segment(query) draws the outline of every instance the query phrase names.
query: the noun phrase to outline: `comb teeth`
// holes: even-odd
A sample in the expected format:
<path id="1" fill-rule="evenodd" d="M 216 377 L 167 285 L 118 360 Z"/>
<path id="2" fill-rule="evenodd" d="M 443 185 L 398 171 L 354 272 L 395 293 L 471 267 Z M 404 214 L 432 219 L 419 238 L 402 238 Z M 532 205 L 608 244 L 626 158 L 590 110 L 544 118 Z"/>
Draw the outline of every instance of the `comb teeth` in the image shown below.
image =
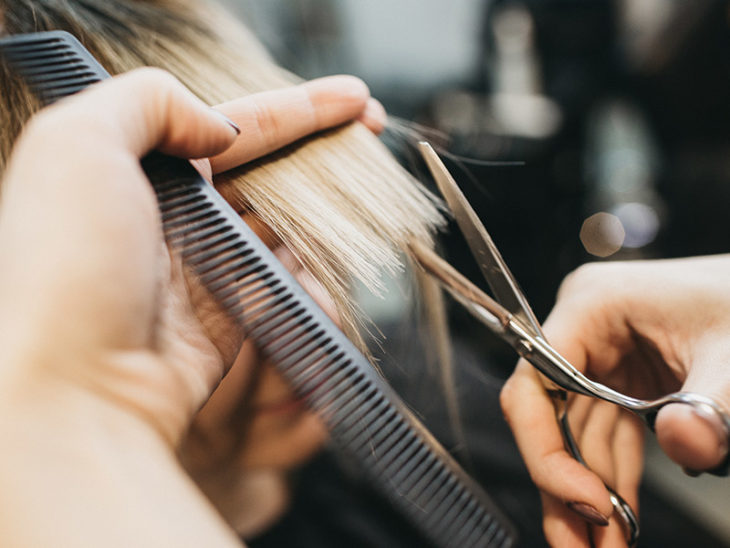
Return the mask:
<path id="1" fill-rule="evenodd" d="M 166 232 L 174 233 L 176 248 L 213 294 L 242 325 L 264 353 L 287 378 L 299 397 L 320 414 L 335 441 L 362 464 L 372 476 L 387 484 L 386 493 L 438 546 L 512 546 L 512 534 L 491 502 L 473 494 L 477 489 L 442 450 L 434 450 L 435 444 L 365 360 L 300 289 L 289 286 L 279 263 L 266 258 L 270 251 L 254 248 L 253 239 L 244 237 L 238 226 L 239 218 L 223 219 L 221 213 L 231 208 L 218 195 L 206 191 L 210 186 L 198 177 L 197 182 L 180 180 L 155 187 Z M 207 214 L 217 212 L 214 223 Z"/>
<path id="2" fill-rule="evenodd" d="M 62 36 L 28 35 L 3 44 L 3 53 L 7 61 L 22 74 L 27 83 L 45 104 L 50 104 L 60 99 L 78 92 L 108 76 L 106 72 L 85 50 L 81 51 Z"/>
<path id="3" fill-rule="evenodd" d="M 515 536 L 511 526 L 491 501 L 429 434 L 361 354 L 301 288 L 254 233 L 187 161 L 151 154 L 142 163 L 157 195 L 166 239 L 230 315 L 237 320 L 310 407 L 319 413 L 337 444 L 361 463 L 380 490 L 437 546 L 484 547 L 506 548 L 513 544 Z M 0 40 L 0 51 L 43 101 L 48 104 L 109 76 L 75 39 L 66 33 L 52 32 Z"/>

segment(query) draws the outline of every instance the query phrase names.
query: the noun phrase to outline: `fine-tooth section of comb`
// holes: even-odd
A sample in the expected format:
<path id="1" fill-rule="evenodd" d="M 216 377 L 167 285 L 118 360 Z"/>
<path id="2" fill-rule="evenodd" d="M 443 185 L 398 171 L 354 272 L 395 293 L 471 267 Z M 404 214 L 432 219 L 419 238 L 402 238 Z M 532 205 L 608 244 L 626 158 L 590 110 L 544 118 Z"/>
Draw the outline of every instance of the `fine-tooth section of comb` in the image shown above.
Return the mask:
<path id="1" fill-rule="evenodd" d="M 220 195 L 198 173 L 188 161 L 153 153 L 141 162 L 157 195 L 166 240 L 228 313 L 235 319 L 291 384 L 298 396 L 320 415 L 340 449 L 360 463 L 376 485 L 435 546 L 506 548 L 514 543 L 516 536 L 510 523 L 483 492 L 418 421 L 366 359 L 339 330 Z M 0 52 L 14 69 L 19 72 L 42 101 L 47 104 L 81 90 L 109 76 L 105 71 L 71 35 L 60 31 L 0 39 Z"/>
<path id="2" fill-rule="evenodd" d="M 59 32 L 50 32 L 17 36 L 3 40 L 2 49 L 4 58 L 14 69 L 21 74 L 29 86 L 43 103 L 47 105 L 57 100 L 80 91 L 91 85 L 109 77 L 105 69 L 70 34 Z"/>

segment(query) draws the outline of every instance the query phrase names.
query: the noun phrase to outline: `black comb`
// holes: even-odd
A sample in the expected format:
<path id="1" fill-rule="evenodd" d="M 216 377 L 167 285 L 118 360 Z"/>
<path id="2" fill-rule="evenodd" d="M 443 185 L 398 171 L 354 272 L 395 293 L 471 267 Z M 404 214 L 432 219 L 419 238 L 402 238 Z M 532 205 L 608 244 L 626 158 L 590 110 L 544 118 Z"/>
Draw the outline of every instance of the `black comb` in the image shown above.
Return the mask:
<path id="1" fill-rule="evenodd" d="M 357 460 L 379 488 L 435 546 L 512 546 L 516 537 L 513 527 L 484 493 L 417 420 L 365 358 L 306 293 L 224 199 L 199 174 L 188 161 L 153 153 L 141 162 L 157 194 L 166 240 L 183 258 L 227 312 L 236 319 L 307 404 L 320 415 L 340 449 Z M 56 31 L 16 36 L 0 40 L 0 53 L 45 105 L 79 91 L 110 76 L 71 34 Z"/>

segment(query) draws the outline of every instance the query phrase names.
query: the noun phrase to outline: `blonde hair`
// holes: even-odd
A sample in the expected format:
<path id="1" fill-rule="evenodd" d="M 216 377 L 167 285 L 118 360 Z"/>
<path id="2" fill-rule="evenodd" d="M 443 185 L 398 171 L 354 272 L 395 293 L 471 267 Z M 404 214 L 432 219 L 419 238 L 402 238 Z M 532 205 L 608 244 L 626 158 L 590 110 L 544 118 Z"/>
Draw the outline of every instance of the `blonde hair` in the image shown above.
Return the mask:
<path id="1" fill-rule="evenodd" d="M 432 231 L 443 224 L 438 202 L 398 164 L 379 140 L 358 122 L 318 135 L 219 176 L 215 183 L 232 205 L 260 217 L 333 297 L 347 335 L 363 346 L 357 330 L 357 308 L 349 294 L 353 277 L 375 292 L 381 290 L 380 274 L 382 270 L 397 271 L 403 267 L 403 257 L 408 257 L 408 241 L 414 239 L 432 246 Z M 200 0 L 0 0 L 5 29 L 10 34 L 59 29 L 74 33 L 113 75 L 141 66 L 155 66 L 167 69 L 207 103 L 219 103 L 244 95 L 291 85 L 299 80 L 275 65 L 249 31 L 219 6 Z M 34 108 L 21 83 L 10 81 L 0 100 L 0 115 L 4 130 L 0 136 L 0 171 L 4 166 L 17 133 Z"/>

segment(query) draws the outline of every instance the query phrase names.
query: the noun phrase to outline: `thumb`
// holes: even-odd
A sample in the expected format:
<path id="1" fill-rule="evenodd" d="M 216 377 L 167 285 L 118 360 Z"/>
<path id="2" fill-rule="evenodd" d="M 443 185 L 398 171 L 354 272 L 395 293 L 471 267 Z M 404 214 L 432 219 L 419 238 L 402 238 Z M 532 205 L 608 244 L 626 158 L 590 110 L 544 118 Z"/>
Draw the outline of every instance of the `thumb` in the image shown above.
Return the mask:
<path id="1" fill-rule="evenodd" d="M 116 78 L 115 85 L 102 87 L 91 91 L 84 99 L 84 109 L 92 114 L 96 108 L 104 119 L 115 123 L 114 134 L 122 140 L 121 144 L 131 152 L 141 157 L 155 148 L 165 153 L 188 158 L 200 158 L 218 154 L 230 146 L 240 131 L 235 124 L 219 112 L 211 108 L 195 96 L 170 74 L 158 69 L 145 68 L 136 70 Z"/>
<path id="2" fill-rule="evenodd" d="M 702 351 L 695 355 L 687 378 L 682 388 L 682 392 L 690 392 L 700 395 L 715 403 L 704 405 L 670 404 L 660 410 L 655 424 L 658 442 L 668 456 L 685 468 L 688 472 L 713 470 L 723 465 L 728 457 L 728 447 L 730 432 L 730 418 L 727 413 L 730 408 L 730 369 L 724 365 L 730 363 L 730 353 L 727 349 L 727 345 L 719 342 L 712 344 L 702 344 Z"/>
<path id="3" fill-rule="evenodd" d="M 101 83 L 48 109 L 46 129 L 65 128 L 94 135 L 99 143 L 123 149 L 139 158 L 154 149 L 173 155 L 188 158 L 199 158 L 211 156 L 223 152 L 232 144 L 240 130 L 232 121 L 200 100 L 169 73 L 156 68 L 141 68 Z"/>

